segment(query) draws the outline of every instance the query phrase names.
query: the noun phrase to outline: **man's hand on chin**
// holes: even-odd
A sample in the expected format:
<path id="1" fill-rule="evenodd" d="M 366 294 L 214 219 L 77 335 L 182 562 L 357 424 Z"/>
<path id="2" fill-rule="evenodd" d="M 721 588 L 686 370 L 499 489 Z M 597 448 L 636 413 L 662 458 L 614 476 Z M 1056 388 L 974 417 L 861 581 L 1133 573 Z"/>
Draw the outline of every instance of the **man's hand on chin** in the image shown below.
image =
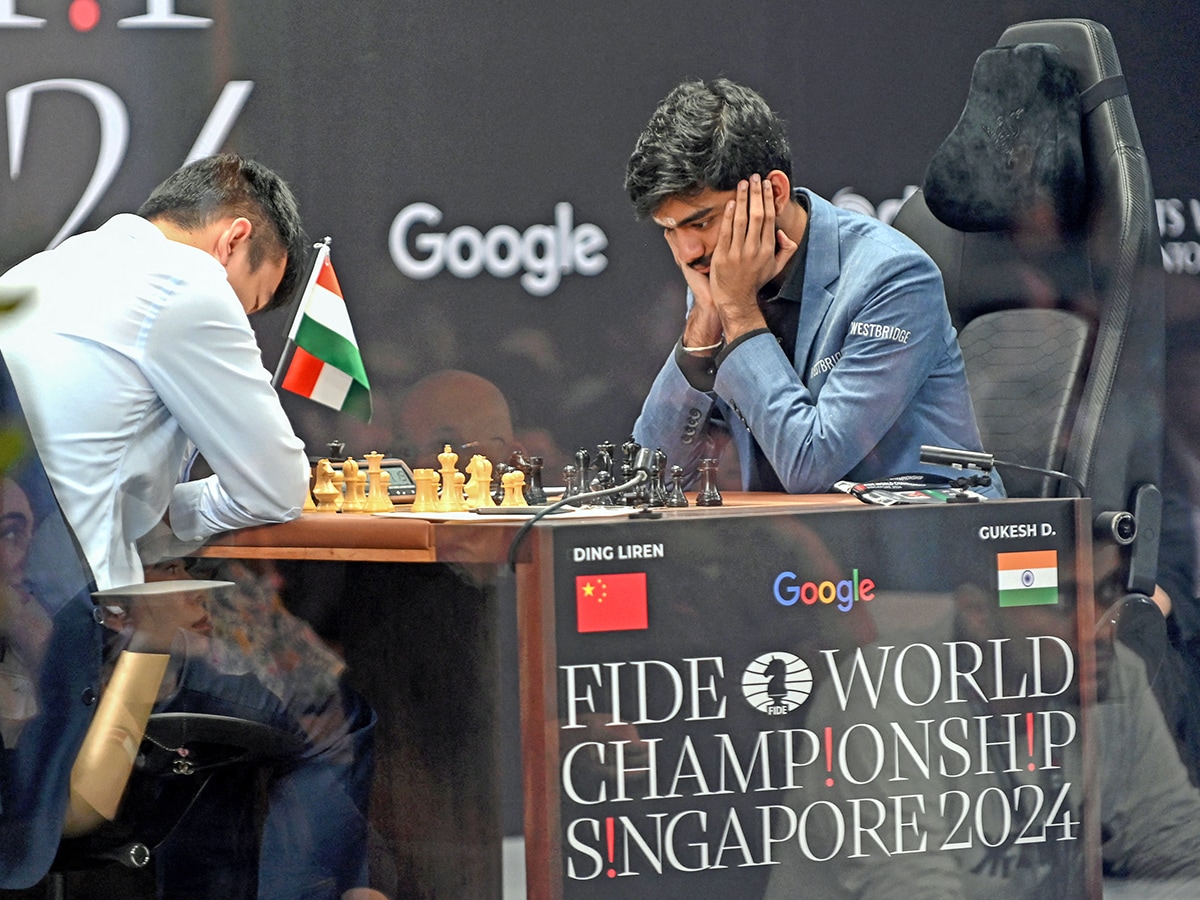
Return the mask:
<path id="1" fill-rule="evenodd" d="M 722 342 L 723 329 L 721 316 L 714 303 L 708 272 L 700 272 L 691 264 L 681 262 L 680 267 L 686 281 L 693 294 L 693 303 L 685 325 L 682 342 L 684 348 L 702 348 L 704 352 L 710 352 Z"/>

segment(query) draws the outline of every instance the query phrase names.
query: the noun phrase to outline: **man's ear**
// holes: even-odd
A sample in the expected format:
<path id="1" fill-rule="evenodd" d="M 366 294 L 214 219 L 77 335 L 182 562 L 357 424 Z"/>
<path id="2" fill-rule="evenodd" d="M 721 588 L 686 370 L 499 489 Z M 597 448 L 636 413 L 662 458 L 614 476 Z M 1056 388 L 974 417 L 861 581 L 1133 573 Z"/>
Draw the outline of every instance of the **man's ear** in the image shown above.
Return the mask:
<path id="1" fill-rule="evenodd" d="M 776 169 L 767 174 L 766 179 L 771 182 L 776 215 L 780 214 L 786 206 L 793 198 L 793 194 L 789 176 L 781 170 Z"/>
<path id="2" fill-rule="evenodd" d="M 244 217 L 237 217 L 230 220 L 219 234 L 215 254 L 219 262 L 223 265 L 227 264 L 234 251 L 240 243 L 249 239 L 253 229 L 252 223 Z"/>

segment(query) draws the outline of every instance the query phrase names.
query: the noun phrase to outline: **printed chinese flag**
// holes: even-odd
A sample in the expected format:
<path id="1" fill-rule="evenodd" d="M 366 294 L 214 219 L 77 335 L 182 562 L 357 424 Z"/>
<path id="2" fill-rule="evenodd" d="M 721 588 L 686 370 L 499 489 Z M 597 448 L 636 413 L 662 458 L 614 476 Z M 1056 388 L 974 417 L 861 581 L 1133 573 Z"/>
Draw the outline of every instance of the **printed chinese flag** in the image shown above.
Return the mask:
<path id="1" fill-rule="evenodd" d="M 344 299 L 329 257 L 329 244 L 319 244 L 312 273 L 288 335 L 290 358 L 285 354 L 286 365 L 276 375 L 276 382 L 284 389 L 308 398 L 323 405 L 349 413 L 365 421 L 371 421 L 370 387 Z"/>
<path id="2" fill-rule="evenodd" d="M 648 628 L 648 605 L 645 573 L 624 573 L 618 574 L 576 576 L 577 629 L 579 633 L 630 630 L 642 630 Z"/>

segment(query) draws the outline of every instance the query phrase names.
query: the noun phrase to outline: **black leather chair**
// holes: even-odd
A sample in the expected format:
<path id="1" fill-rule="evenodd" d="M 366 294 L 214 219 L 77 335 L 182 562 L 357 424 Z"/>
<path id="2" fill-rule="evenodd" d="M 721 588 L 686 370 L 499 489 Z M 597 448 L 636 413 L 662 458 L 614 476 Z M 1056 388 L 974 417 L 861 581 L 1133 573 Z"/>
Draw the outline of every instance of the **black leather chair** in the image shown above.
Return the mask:
<path id="1" fill-rule="evenodd" d="M 952 317 L 958 326 L 985 448 L 1001 461 L 1061 471 L 1066 479 L 1001 468 L 1011 496 L 1069 496 L 1079 488 L 1092 499 L 1097 547 L 1116 547 L 1112 568 L 1097 572 L 1097 594 L 1111 603 L 1126 594 L 1148 595 L 1154 590 L 1161 503 L 1158 487 L 1161 470 L 1163 305 L 1162 272 L 1152 183 L 1112 37 L 1103 25 L 1083 19 L 1029 21 L 1011 27 L 977 61 L 963 116 L 931 161 L 923 187 L 905 203 L 893 223 L 928 251 L 942 270 Z"/>
<path id="2" fill-rule="evenodd" d="M 254 765 L 271 766 L 271 762 L 297 752 L 304 741 L 296 735 L 261 722 L 229 716 L 189 712 L 165 712 L 151 714 L 116 817 L 81 835 L 61 839 L 54 861 L 48 891 L 50 899 L 65 897 L 63 873 L 76 870 L 91 870 L 113 862 L 136 869 L 148 866 L 153 854 L 181 823 L 213 776 L 229 767 L 242 766 L 252 775 Z M 255 791 L 247 792 L 246 802 L 254 803 Z M 252 785 L 254 778 L 243 778 L 244 783 Z"/>

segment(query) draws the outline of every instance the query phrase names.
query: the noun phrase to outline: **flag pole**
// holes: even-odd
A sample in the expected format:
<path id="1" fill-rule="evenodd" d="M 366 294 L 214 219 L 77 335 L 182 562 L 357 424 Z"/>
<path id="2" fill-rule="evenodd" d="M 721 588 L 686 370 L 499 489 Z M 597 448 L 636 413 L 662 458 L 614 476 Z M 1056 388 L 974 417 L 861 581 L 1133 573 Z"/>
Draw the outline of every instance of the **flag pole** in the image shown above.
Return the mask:
<path id="1" fill-rule="evenodd" d="M 304 288 L 300 295 L 296 310 L 287 333 L 287 339 L 276 368 L 272 381 L 273 386 L 279 386 L 288 361 L 294 340 L 306 308 L 306 302 L 312 291 L 324 263 L 330 252 L 331 236 L 325 236 L 323 241 L 313 244 L 313 248 L 318 250 Z"/>

